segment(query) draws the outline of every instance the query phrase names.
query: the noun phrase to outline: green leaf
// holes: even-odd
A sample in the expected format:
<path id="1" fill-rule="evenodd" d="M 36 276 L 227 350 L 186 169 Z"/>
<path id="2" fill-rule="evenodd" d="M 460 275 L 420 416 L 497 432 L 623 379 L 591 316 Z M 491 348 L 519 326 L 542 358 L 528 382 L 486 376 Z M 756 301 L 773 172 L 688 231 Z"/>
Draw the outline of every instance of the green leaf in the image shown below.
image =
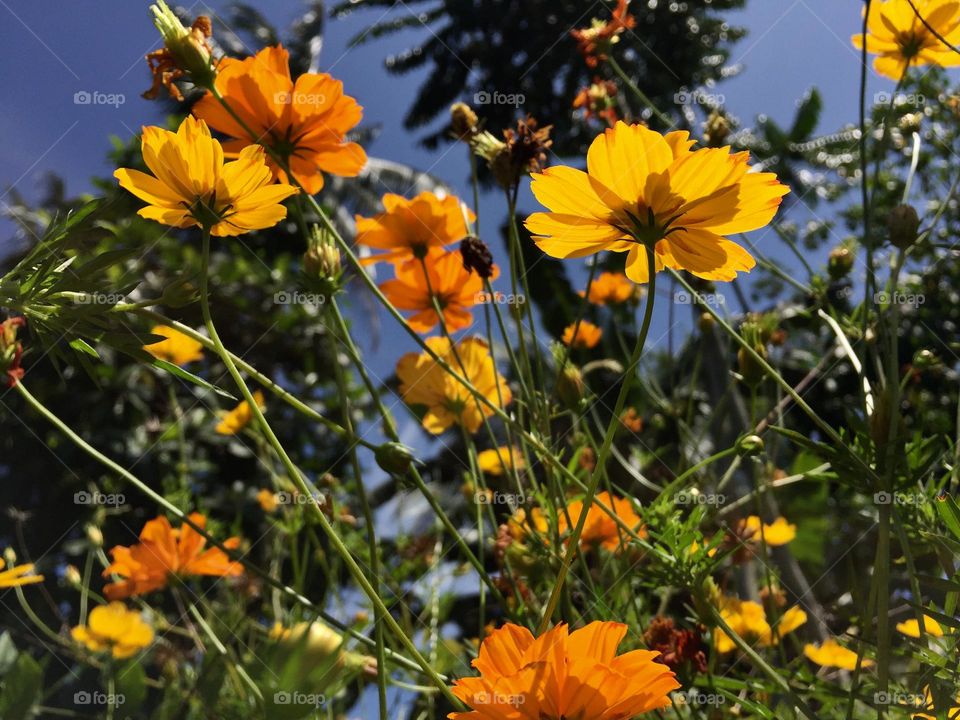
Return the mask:
<path id="1" fill-rule="evenodd" d="M 948 495 L 937 501 L 936 505 L 938 513 L 946 526 L 954 535 L 958 539 L 960 539 L 960 508 L 952 497 Z"/>
<path id="2" fill-rule="evenodd" d="M 818 125 L 822 109 L 822 100 L 818 91 L 814 87 L 799 101 L 798 110 L 789 137 L 792 142 L 799 143 L 808 140 Z"/>
<path id="3" fill-rule="evenodd" d="M 41 687 L 42 677 L 42 671 L 40 666 L 29 654 L 23 653 L 18 656 L 12 668 L 4 677 L 3 689 L 0 693 L 0 718 L 7 720 L 20 720 L 28 717 L 32 707 L 38 698 Z"/>
<path id="4" fill-rule="evenodd" d="M 76 338 L 70 341 L 70 346 L 75 350 L 86 354 L 96 359 L 101 359 L 99 354 L 94 348 L 81 338 Z"/>
<path id="5" fill-rule="evenodd" d="M 177 377 L 212 391 L 224 397 L 232 400 L 237 403 L 239 401 L 235 396 L 203 379 L 176 365 L 164 360 L 155 358 L 152 365 Z"/>
<path id="6" fill-rule="evenodd" d="M 139 662 L 134 661 L 118 668 L 115 678 L 116 693 L 123 696 L 123 702 L 121 707 L 123 714 L 135 715 L 144 702 L 147 693 L 146 680 L 146 674 Z"/>

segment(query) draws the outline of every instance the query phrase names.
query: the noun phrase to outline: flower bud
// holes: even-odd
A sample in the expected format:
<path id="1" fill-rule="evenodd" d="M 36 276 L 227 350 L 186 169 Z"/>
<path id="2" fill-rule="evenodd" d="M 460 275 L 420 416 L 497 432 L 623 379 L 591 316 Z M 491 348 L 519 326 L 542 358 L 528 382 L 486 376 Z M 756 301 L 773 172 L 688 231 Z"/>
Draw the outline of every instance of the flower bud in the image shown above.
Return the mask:
<path id="1" fill-rule="evenodd" d="M 392 475 L 404 476 L 413 466 L 415 462 L 415 458 L 411 449 L 399 442 L 387 442 L 377 447 L 374 454 L 375 459 L 380 468 Z"/>
<path id="2" fill-rule="evenodd" d="M 578 408 L 585 395 L 585 385 L 580 369 L 571 364 L 567 364 L 559 376 L 557 382 L 557 393 L 562 402 L 567 408 L 574 409 Z"/>
<path id="3" fill-rule="evenodd" d="M 453 133 L 457 139 L 463 139 L 474 135 L 478 132 L 477 128 L 479 120 L 476 114 L 470 106 L 462 102 L 458 102 L 451 106 L 450 110 L 451 120 L 451 128 Z"/>
<path id="4" fill-rule="evenodd" d="M 77 567 L 69 563 L 65 569 L 64 574 L 64 580 L 70 587 L 79 588 L 82 583 L 82 577 Z"/>
<path id="5" fill-rule="evenodd" d="M 730 122 L 720 110 L 714 109 L 710 114 L 704 124 L 704 140 L 706 145 L 712 147 L 721 147 L 731 131 Z"/>
<path id="6" fill-rule="evenodd" d="M 212 36 L 212 24 L 207 16 L 199 16 L 190 28 L 185 27 L 176 15 L 163 0 L 159 0 L 151 7 L 154 23 L 161 34 L 165 48 L 147 56 L 154 79 L 153 87 L 143 95 L 149 99 L 155 98 L 161 86 L 166 86 L 172 97 L 182 101 L 182 96 L 172 81 L 184 76 L 198 87 L 212 88 L 216 77 L 216 71 L 208 39 Z"/>
<path id="7" fill-rule="evenodd" d="M 92 524 L 87 524 L 84 528 L 86 536 L 91 545 L 95 547 L 101 547 L 103 544 L 103 534 L 99 527 Z"/>
<path id="8" fill-rule="evenodd" d="M 848 275 L 853 267 L 855 258 L 853 252 L 848 248 L 844 246 L 840 246 L 835 248 L 830 252 L 828 262 L 828 272 L 831 279 L 836 281 L 842 279 Z"/>
<path id="9" fill-rule="evenodd" d="M 920 222 L 917 212 L 912 206 L 903 204 L 893 208 L 888 219 L 889 241 L 896 247 L 902 250 L 909 248 L 917 239 Z"/>
<path id="10" fill-rule="evenodd" d="M 745 453 L 750 454 L 756 452 L 762 452 L 764 449 L 764 442 L 762 438 L 757 435 L 751 435 L 741 438 L 737 446 Z"/>

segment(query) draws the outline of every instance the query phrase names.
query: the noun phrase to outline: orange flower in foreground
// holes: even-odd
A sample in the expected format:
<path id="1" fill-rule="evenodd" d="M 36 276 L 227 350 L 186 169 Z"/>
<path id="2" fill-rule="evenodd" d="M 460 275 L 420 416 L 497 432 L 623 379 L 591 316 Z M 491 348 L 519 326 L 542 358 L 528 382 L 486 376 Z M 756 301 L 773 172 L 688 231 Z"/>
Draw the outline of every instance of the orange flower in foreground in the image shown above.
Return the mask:
<path id="1" fill-rule="evenodd" d="M 434 307 L 434 296 L 439 304 L 447 331 L 452 332 L 468 327 L 473 319 L 469 309 L 483 299 L 484 284 L 480 276 L 464 268 L 462 253 L 458 250 L 447 252 L 432 250 L 420 261 L 399 265 L 396 269 L 396 278 L 382 283 L 380 288 L 393 305 L 400 310 L 416 312 L 408 320 L 410 327 L 417 332 L 425 333 L 438 324 L 439 318 Z M 494 264 L 491 279 L 495 279 L 500 272 Z"/>
<path id="2" fill-rule="evenodd" d="M 596 325 L 585 320 L 582 320 L 578 323 L 573 323 L 565 328 L 562 337 L 562 342 L 567 345 L 576 348 L 591 349 L 597 346 L 602 336 L 602 330 Z"/>
<path id="3" fill-rule="evenodd" d="M 589 286 L 589 292 L 580 291 L 581 298 L 585 295 L 590 303 L 600 305 L 614 305 L 624 303 L 637 297 L 637 286 L 633 283 L 622 273 L 601 272 Z"/>
<path id="4" fill-rule="evenodd" d="M 187 524 L 175 529 L 165 517 L 161 516 L 146 523 L 140 534 L 140 543 L 129 547 L 117 546 L 110 551 L 112 562 L 103 572 L 103 576 L 119 575 L 123 580 L 106 585 L 103 592 L 110 601 L 140 595 L 165 587 L 173 574 L 182 578 L 190 576 L 238 576 L 244 574 L 241 564 L 232 561 L 221 549 L 216 547 L 204 550 L 207 540 Z M 197 512 L 188 516 L 192 522 L 203 529 L 206 524 L 206 518 Z M 240 539 L 232 536 L 222 544 L 232 550 L 240 546 Z"/>
<path id="5" fill-rule="evenodd" d="M 750 172 L 748 152 L 731 154 L 730 147 L 691 149 L 694 143 L 685 130 L 662 135 L 643 126 L 618 123 L 593 140 L 587 155 L 587 172 L 564 166 L 554 166 L 533 177 L 531 188 L 538 200 L 551 211 L 531 214 L 525 223 L 541 250 L 554 258 L 580 258 L 603 251 L 627 252 L 626 275 L 635 282 L 648 282 L 647 249 L 654 248 L 654 269 L 674 268 L 708 280 L 732 280 L 739 271 L 749 271 L 756 263 L 748 252 L 725 236 L 761 228 L 771 221 L 788 189 L 771 173 Z"/>
<path id="6" fill-rule="evenodd" d="M 494 414 L 492 409 L 476 399 L 472 393 L 450 374 L 428 354 L 409 353 L 399 360 L 396 371 L 400 382 L 400 393 L 407 404 L 426 406 L 426 412 L 422 421 L 423 427 L 431 433 L 438 434 L 455 424 L 461 424 L 471 433 L 477 432 L 485 417 Z M 496 406 L 506 407 L 512 401 L 512 393 L 506 381 L 498 372 L 486 342 L 477 337 L 467 338 L 456 345 L 455 352 L 448 338 L 434 337 L 426 339 L 425 343 L 459 375 L 470 381 L 479 394 Z"/>
<path id="7" fill-rule="evenodd" d="M 148 204 L 137 215 L 176 228 L 209 227 L 213 236 L 234 236 L 272 227 L 286 217 L 286 209 L 280 202 L 299 191 L 290 185 L 274 184 L 261 147 L 254 146 L 244 149 L 235 161 L 224 163 L 224 152 L 219 142 L 212 138 L 206 123 L 187 116 L 175 133 L 159 127 L 143 127 L 141 145 L 144 162 L 153 175 L 122 167 L 113 173 L 120 186 Z"/>
<path id="8" fill-rule="evenodd" d="M 670 705 L 669 693 L 680 687 L 673 672 L 665 665 L 655 660 L 660 653 L 637 649 L 617 656 L 617 649 L 627 632 L 627 625 L 614 622 L 594 622 L 572 633 L 564 623 L 536 638 L 524 627 L 508 624 L 490 634 L 482 643 L 478 658 L 471 664 L 481 673 L 479 677 L 458 679 L 451 691 L 473 710 L 465 712 L 452 712 L 447 717 L 451 720 L 624 720 Z"/>
<path id="9" fill-rule="evenodd" d="M 211 127 L 235 139 L 225 143 L 224 148 L 228 155 L 235 155 L 252 143 L 262 145 L 286 160 L 294 177 L 307 192 L 315 194 L 324 186 L 323 172 L 348 177 L 358 175 L 367 162 L 366 153 L 360 145 L 345 140 L 346 134 L 360 122 L 363 110 L 352 97 L 344 94 L 342 82 L 324 73 L 305 73 L 293 81 L 290 75 L 288 52 L 280 45 L 263 49 L 254 56 L 241 60 L 225 58 L 219 64 L 215 86 L 242 123 L 238 122 L 211 93 L 207 93 L 192 109 L 194 115 L 207 121 Z M 268 154 L 267 162 L 280 182 L 287 182 L 287 175 Z"/>
<path id="10" fill-rule="evenodd" d="M 635 511 L 632 503 L 627 499 L 618 497 L 608 492 L 601 492 L 596 495 L 594 503 L 589 508 L 580 540 L 581 546 L 600 546 L 611 551 L 619 551 L 631 542 L 632 538 L 625 529 L 604 510 L 598 504 L 602 504 L 612 511 L 625 527 L 630 529 L 641 538 L 647 537 L 642 521 Z M 575 528 L 583 511 L 583 503 L 581 499 L 568 504 L 565 511 L 558 511 L 560 533 L 571 531 Z"/>
<path id="11" fill-rule="evenodd" d="M 384 260 L 388 260 L 398 264 L 425 257 L 430 249 L 444 247 L 461 240 L 469 235 L 467 223 L 475 221 L 475 215 L 454 196 L 448 195 L 441 197 L 429 191 L 424 191 L 411 200 L 392 193 L 385 194 L 382 199 L 385 211 L 371 219 L 356 215 L 356 243 L 385 252 L 361 259 L 365 265 Z"/>

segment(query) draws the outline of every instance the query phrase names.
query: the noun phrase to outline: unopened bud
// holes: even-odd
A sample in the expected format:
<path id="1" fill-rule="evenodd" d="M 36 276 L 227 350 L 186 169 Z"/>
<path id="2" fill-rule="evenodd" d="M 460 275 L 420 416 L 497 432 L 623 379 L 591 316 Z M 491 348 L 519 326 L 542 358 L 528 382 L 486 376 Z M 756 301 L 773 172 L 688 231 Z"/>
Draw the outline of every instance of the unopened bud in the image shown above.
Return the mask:
<path id="1" fill-rule="evenodd" d="M 844 246 L 840 246 L 833 249 L 829 254 L 828 267 L 828 272 L 831 279 L 836 280 L 842 279 L 848 275 L 852 269 L 855 260 L 854 255 L 850 249 Z"/>
<path id="2" fill-rule="evenodd" d="M 911 205 L 901 204 L 892 209 L 888 220 L 889 241 L 896 247 L 902 250 L 909 248 L 917 239 L 920 221 L 916 211 Z"/>
<path id="3" fill-rule="evenodd" d="M 377 447 L 374 454 L 375 459 L 380 468 L 392 475 L 404 475 L 414 466 L 415 458 L 411 449 L 399 442 L 387 442 Z"/>
<path id="4" fill-rule="evenodd" d="M 175 69 L 181 71 L 194 85 L 211 89 L 217 76 L 208 39 L 212 34 L 212 24 L 207 16 L 199 16 L 191 28 L 187 28 L 163 0 L 158 0 L 151 8 L 154 23 L 161 35 L 169 58 Z M 154 87 L 152 97 L 157 96 Z M 157 70 L 165 70 L 158 66 Z M 170 74 L 170 68 L 165 69 Z"/>
<path id="5" fill-rule="evenodd" d="M 571 364 L 567 364 L 559 376 L 557 382 L 557 394 L 566 407 L 572 409 L 578 409 L 585 395 L 585 385 L 580 369 Z"/>
<path id="6" fill-rule="evenodd" d="M 82 583 L 82 577 L 77 567 L 71 564 L 66 567 L 64 574 L 64 580 L 70 587 L 80 587 Z"/>
<path id="7" fill-rule="evenodd" d="M 476 114 L 470 106 L 462 102 L 458 102 L 451 106 L 450 110 L 451 118 L 451 128 L 453 133 L 457 139 L 462 139 L 473 135 L 477 133 L 478 118 Z"/>
<path id="8" fill-rule="evenodd" d="M 88 540 L 94 547 L 101 547 L 103 544 L 103 534 L 99 527 L 88 523 L 85 527 L 85 533 Z"/>
<path id="9" fill-rule="evenodd" d="M 741 439 L 738 444 L 741 450 L 746 453 L 762 452 L 764 448 L 764 441 L 759 435 L 749 435 Z"/>

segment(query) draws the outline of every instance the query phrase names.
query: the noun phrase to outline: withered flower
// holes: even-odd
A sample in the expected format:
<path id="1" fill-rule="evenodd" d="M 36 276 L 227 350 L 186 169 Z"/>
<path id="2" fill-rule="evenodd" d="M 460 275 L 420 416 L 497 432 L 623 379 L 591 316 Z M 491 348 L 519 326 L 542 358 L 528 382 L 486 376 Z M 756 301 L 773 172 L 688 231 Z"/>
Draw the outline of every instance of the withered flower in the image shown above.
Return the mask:
<path id="1" fill-rule="evenodd" d="M 493 276 L 494 270 L 493 256 L 488 247 L 480 238 L 471 235 L 463 239 L 460 244 L 460 249 L 464 268 L 469 271 L 476 272 L 478 276 L 485 280 L 489 279 Z"/>
<path id="2" fill-rule="evenodd" d="M 678 629 L 673 619 L 657 615 L 652 621 L 644 633 L 644 641 L 649 649 L 659 652 L 661 656 L 656 660 L 666 665 L 676 673 L 688 668 L 704 674 L 707 670 L 706 653 L 699 630 Z"/>

